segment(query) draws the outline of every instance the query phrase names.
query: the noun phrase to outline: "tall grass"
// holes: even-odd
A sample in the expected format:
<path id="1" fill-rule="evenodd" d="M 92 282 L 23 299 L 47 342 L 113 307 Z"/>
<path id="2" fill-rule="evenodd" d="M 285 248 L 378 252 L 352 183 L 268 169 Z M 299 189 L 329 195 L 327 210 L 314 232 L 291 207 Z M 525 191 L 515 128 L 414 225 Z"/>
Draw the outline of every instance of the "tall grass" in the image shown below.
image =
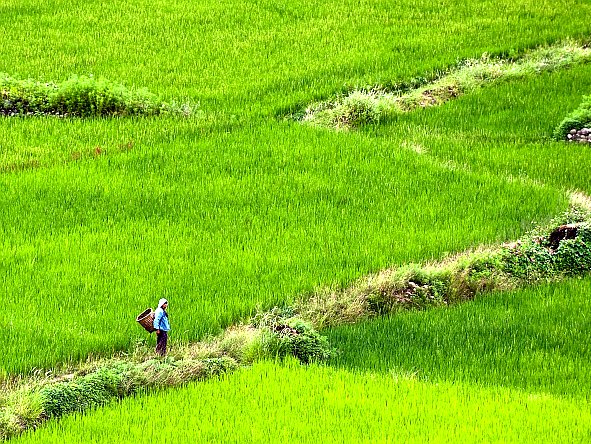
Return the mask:
<path id="1" fill-rule="evenodd" d="M 576 442 L 588 439 L 591 421 L 588 405 L 548 395 L 536 395 L 500 387 L 484 388 L 469 384 L 439 383 L 425 382 L 401 375 L 375 375 L 318 367 L 281 366 L 269 363 L 258 363 L 251 369 L 240 371 L 220 380 L 191 386 L 185 389 L 124 401 L 120 404 L 84 416 L 67 418 L 44 429 L 15 440 L 14 443 L 63 443 L 86 442 L 90 443 L 156 441 L 181 443 L 204 442 L 279 442 L 328 443 L 391 442 Z"/>
<path id="2" fill-rule="evenodd" d="M 50 367 L 57 362 L 80 359 L 89 353 L 103 353 L 127 348 L 145 336 L 133 320 L 137 314 L 163 296 L 169 298 L 174 341 L 196 339 L 252 312 L 256 306 L 280 304 L 325 282 L 342 285 L 365 273 L 396 263 L 419 260 L 463 249 L 475 243 L 494 242 L 514 238 L 533 221 L 564 208 L 566 197 L 540 186 L 511 183 L 491 175 L 479 175 L 438 165 L 409 151 L 392 149 L 388 141 L 376 141 L 361 135 L 352 138 L 328 133 L 312 133 L 296 125 L 271 124 L 253 129 L 245 129 L 213 139 L 181 131 L 180 124 L 165 144 L 150 145 L 139 136 L 133 150 L 114 156 L 101 156 L 80 162 L 0 176 L 0 224 L 1 262 L 5 285 L 0 290 L 0 301 L 11 316 L 3 321 L 6 337 L 0 367 L 11 371 L 26 371 L 35 366 Z"/>
<path id="3" fill-rule="evenodd" d="M 0 119 L 0 274 L 0 304 L 8 315 L 0 320 L 4 346 L 0 361 L 0 373 L 22 372 L 123 349 L 147 338 L 134 323 L 135 315 L 165 295 L 171 302 L 172 340 L 198 339 L 252 312 L 258 306 L 281 304 L 322 284 L 345 285 L 361 275 L 390 265 L 439 257 L 478 244 L 508 240 L 567 207 L 562 187 L 579 185 L 568 177 L 559 177 L 551 188 L 536 183 L 509 182 L 495 171 L 465 170 L 462 162 L 448 163 L 404 149 L 401 143 L 415 133 L 403 125 L 387 134 L 339 135 L 272 121 L 271 117 L 301 104 L 361 85 L 403 81 L 431 75 L 457 61 L 484 53 L 517 53 L 524 48 L 586 33 L 591 28 L 584 15 L 591 7 L 569 0 L 556 9 L 539 2 L 451 2 L 444 8 L 427 1 L 386 2 L 278 3 L 155 1 L 93 3 L 56 0 L 45 2 L 6 0 L 0 6 L 0 43 L 4 49 L 0 70 L 16 77 L 61 82 L 75 74 L 108 78 L 130 89 L 144 87 L 167 101 L 201 103 L 201 114 L 188 118 L 84 120 Z M 529 150 L 526 139 L 509 154 L 497 150 L 497 161 Z M 441 150 L 456 148 L 457 133 L 436 142 Z M 470 105 L 465 105 L 466 125 L 477 128 L 478 119 Z M 519 108 L 508 117 L 520 116 Z"/>
<path id="4" fill-rule="evenodd" d="M 406 313 L 361 324 L 333 329 L 328 335 L 330 342 L 339 344 L 340 352 L 332 363 L 338 367 L 379 373 L 408 372 L 425 381 L 450 381 L 489 386 L 501 385 L 531 392 L 541 392 L 555 395 L 588 399 L 591 392 L 591 347 L 591 332 L 588 327 L 588 315 L 590 305 L 591 279 L 575 280 L 519 291 L 479 297 L 473 302 L 451 308 L 419 313 Z"/>

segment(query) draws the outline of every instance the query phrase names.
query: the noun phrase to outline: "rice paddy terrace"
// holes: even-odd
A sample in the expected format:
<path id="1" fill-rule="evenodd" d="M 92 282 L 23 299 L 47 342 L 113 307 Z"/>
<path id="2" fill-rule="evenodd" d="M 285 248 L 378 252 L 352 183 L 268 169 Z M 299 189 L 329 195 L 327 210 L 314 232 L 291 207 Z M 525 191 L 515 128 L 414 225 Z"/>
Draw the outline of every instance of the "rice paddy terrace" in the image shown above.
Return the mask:
<path id="1" fill-rule="evenodd" d="M 441 260 L 468 249 L 516 240 L 570 208 L 572 192 L 591 195 L 591 158 L 588 144 L 557 141 L 552 136 L 562 120 L 580 106 L 591 87 L 591 65 L 587 64 L 591 5 L 578 1 L 461 1 L 249 2 L 128 1 L 95 2 L 6 0 L 0 3 L 0 102 L 0 277 L 1 332 L 0 383 L 4 389 L 36 375 L 65 372 L 89 359 L 132 353 L 153 342 L 134 322 L 136 315 L 163 296 L 171 301 L 172 349 L 210 337 L 262 310 L 290 306 L 325 287 L 344 289 L 363 276 L 388 268 Z M 406 312 L 322 331 L 337 351 L 326 364 L 303 366 L 293 361 L 260 361 L 229 374 L 176 388 L 143 394 L 59 420 L 11 439 L 15 442 L 128 442 L 165 436 L 164 442 L 367 442 L 583 442 L 591 438 L 589 409 L 591 281 L 586 276 L 502 293 L 483 294 L 465 304 L 417 312 Z M 44 416 L 31 405 L 0 394 L 0 430 L 21 430 L 3 413 L 9 409 Z M 484 69 L 459 78 L 460 69 L 492 61 L 497 74 L 533 54 L 538 58 L 518 75 L 498 75 Z M 310 110 L 324 112 L 318 121 L 305 117 Z"/>

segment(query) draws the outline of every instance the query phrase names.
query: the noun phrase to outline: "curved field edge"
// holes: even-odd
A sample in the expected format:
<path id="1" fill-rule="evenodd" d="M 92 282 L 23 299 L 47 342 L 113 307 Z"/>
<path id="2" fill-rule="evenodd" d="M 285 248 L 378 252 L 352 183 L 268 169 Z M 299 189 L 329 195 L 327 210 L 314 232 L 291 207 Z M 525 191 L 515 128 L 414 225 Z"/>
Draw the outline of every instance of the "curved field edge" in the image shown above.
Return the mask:
<path id="1" fill-rule="evenodd" d="M 424 442 L 432 440 L 447 442 L 579 442 L 588 438 L 591 425 L 591 417 L 588 404 L 543 394 L 534 394 L 502 387 L 482 387 L 465 383 L 420 381 L 406 374 L 372 374 L 318 366 L 302 367 L 297 364 L 261 362 L 227 376 L 184 388 L 136 398 L 81 416 L 73 416 L 14 441 L 18 443 L 54 443 L 84 442 L 100 444 L 113 441 L 131 443 L 140 440 L 156 441 L 163 436 L 177 443 L 202 442 L 280 442 L 287 441 L 308 442 Z"/>
<path id="2" fill-rule="evenodd" d="M 527 78 L 545 72 L 563 69 L 588 62 L 591 58 L 591 50 L 584 43 L 571 40 L 528 50 L 522 56 L 509 59 L 499 58 L 492 58 L 486 53 L 479 59 L 471 59 L 460 62 L 457 66 L 450 68 L 434 80 L 407 91 L 398 91 L 378 85 L 355 90 L 345 95 L 326 101 L 312 103 L 299 113 L 287 116 L 303 123 L 318 126 L 332 127 L 336 129 L 351 129 L 359 126 L 378 123 L 394 115 L 423 108 L 441 105 L 460 96 L 470 93 L 480 88 L 504 81 Z"/>
<path id="3" fill-rule="evenodd" d="M 591 331 L 589 327 L 588 313 L 591 308 L 591 277 L 588 276 L 506 292 L 477 296 L 472 302 L 442 309 L 423 312 L 412 311 L 328 329 L 324 332 L 331 343 L 338 345 L 338 353 L 329 361 L 331 365 L 348 370 L 387 374 L 400 371 L 409 372 L 419 380 L 432 382 L 451 381 L 490 387 L 499 386 L 589 402 L 591 398 Z"/>
<path id="4" fill-rule="evenodd" d="M 323 288 L 307 298 L 296 303 L 296 312 L 319 329 L 330 326 L 357 322 L 362 319 L 408 309 L 423 309 L 451 304 L 472 299 L 480 293 L 513 289 L 542 282 L 556 281 L 570 276 L 587 274 L 591 269 L 591 199 L 582 193 L 572 193 L 573 209 L 519 240 L 496 247 L 476 249 L 439 262 L 424 264 L 411 264 L 385 270 L 361 279 L 351 286 L 343 289 Z"/>
<path id="5" fill-rule="evenodd" d="M 152 359 L 148 350 L 137 350 L 134 358 L 121 357 L 105 362 L 92 362 L 68 375 L 37 379 L 26 378 L 7 383 L 0 413 L 0 438 L 7 439 L 39 425 L 49 419 L 84 410 L 149 389 L 175 386 L 194 380 L 205 379 L 269 357 L 295 356 L 302 362 L 327 361 L 335 354 L 327 340 L 313 329 L 356 322 L 380 315 L 447 305 L 472 299 L 477 295 L 588 274 L 591 268 L 591 201 L 586 195 L 573 194 L 573 209 L 544 228 L 522 240 L 485 251 L 469 252 L 444 262 L 422 266 L 417 264 L 386 271 L 365 279 L 361 283 L 340 291 L 321 290 L 292 307 L 274 309 L 256 316 L 244 325 L 233 327 L 217 338 L 179 348 L 171 357 L 164 360 Z"/>

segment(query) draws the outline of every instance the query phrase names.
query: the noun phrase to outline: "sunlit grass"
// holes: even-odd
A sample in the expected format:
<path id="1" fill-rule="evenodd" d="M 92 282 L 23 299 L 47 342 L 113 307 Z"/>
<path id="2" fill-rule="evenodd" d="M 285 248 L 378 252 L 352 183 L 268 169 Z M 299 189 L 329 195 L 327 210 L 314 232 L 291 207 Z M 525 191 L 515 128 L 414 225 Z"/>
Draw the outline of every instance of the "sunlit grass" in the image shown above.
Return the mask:
<path id="1" fill-rule="evenodd" d="M 501 387 L 483 388 L 469 384 L 421 382 L 411 377 L 388 374 L 375 375 L 318 367 L 285 366 L 260 362 L 252 368 L 235 373 L 221 380 L 215 380 L 183 389 L 124 401 L 120 404 L 79 417 L 70 417 L 27 436 L 16 439 L 14 443 L 63 443 L 86 442 L 91 443 L 152 441 L 162 439 L 177 443 L 210 442 L 344 442 L 574 442 L 588 439 L 591 421 L 588 405 L 548 395 L 533 394 Z"/>
<path id="2" fill-rule="evenodd" d="M 591 280 L 576 280 L 508 293 L 483 296 L 472 302 L 451 308 L 419 313 L 406 313 L 353 326 L 337 328 L 327 334 L 332 343 L 339 345 L 340 352 L 332 363 L 339 367 L 382 373 L 394 371 L 414 373 L 421 381 L 452 381 L 491 386 L 503 385 L 533 392 L 551 393 L 555 395 L 588 398 L 591 391 L 591 332 L 588 327 L 589 319 Z"/>
<path id="3" fill-rule="evenodd" d="M 0 42 L 4 48 L 0 71 L 22 78 L 61 82 L 73 74 L 102 76 L 132 89 L 145 87 L 167 101 L 201 103 L 200 112 L 190 118 L 99 119 L 74 121 L 44 118 L 0 120 L 0 250 L 0 303 L 10 315 L 0 321 L 5 340 L 0 365 L 3 373 L 20 372 L 129 348 L 147 338 L 134 321 L 136 315 L 163 296 L 170 298 L 173 341 L 197 339 L 250 314 L 257 307 L 284 304 L 320 285 L 346 285 L 363 274 L 403 262 L 428 260 L 478 244 L 508 241 L 567 207 L 565 188 L 579 187 L 579 176 L 554 176 L 551 187 L 532 181 L 512 181 L 477 159 L 464 167 L 465 152 L 454 164 L 445 157 L 418 155 L 462 149 L 462 134 L 426 131 L 414 123 L 393 122 L 383 133 L 335 134 L 274 121 L 281 111 L 361 85 L 404 81 L 433 74 L 463 59 L 483 54 L 515 54 L 527 47 L 581 35 L 591 28 L 584 14 L 590 7 L 570 0 L 555 8 L 539 2 L 453 2 L 443 7 L 427 2 L 406 2 L 393 7 L 390 2 L 301 3 L 261 3 L 162 1 L 87 3 L 57 0 L 45 3 L 9 0 L 0 5 Z M 495 140 L 477 147 L 495 150 L 494 165 L 514 156 L 535 157 L 526 138 L 502 151 Z M 477 132 L 481 121 L 476 107 L 469 100 L 459 103 L 461 125 Z M 506 111 L 501 131 L 513 131 L 522 111 L 491 95 Z M 539 166 L 523 168 L 534 178 L 553 176 Z M 567 74 L 555 77 L 567 89 Z M 574 101 L 557 94 L 559 103 Z M 579 156 L 581 172 L 588 164 Z"/>

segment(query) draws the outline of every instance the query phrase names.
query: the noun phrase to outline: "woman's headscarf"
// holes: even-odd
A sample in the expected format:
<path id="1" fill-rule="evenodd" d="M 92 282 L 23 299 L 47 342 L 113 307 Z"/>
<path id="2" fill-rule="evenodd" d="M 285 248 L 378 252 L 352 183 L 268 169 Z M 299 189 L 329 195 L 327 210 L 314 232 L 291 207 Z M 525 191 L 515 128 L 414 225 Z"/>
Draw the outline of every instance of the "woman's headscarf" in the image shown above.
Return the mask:
<path id="1" fill-rule="evenodd" d="M 158 304 L 158 308 L 160 308 L 169 301 L 166 300 L 168 299 L 163 298 L 159 300 Z"/>

